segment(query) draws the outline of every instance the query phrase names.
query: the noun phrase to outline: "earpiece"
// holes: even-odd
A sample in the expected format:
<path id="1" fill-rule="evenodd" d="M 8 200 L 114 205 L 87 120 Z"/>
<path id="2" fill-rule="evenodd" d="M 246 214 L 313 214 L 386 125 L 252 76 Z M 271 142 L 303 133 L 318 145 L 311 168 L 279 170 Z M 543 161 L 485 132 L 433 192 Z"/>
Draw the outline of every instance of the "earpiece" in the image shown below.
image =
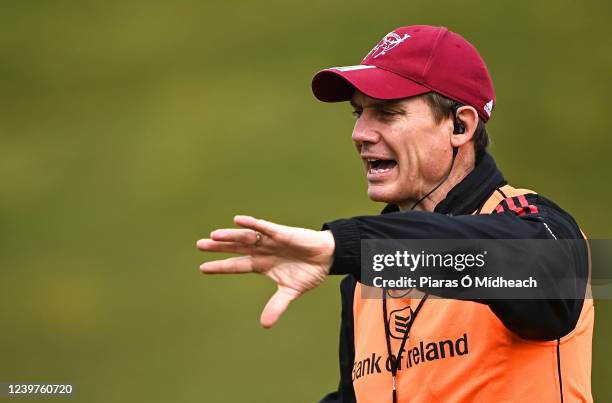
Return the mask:
<path id="1" fill-rule="evenodd" d="M 454 123 L 453 135 L 454 134 L 463 134 L 465 131 L 465 127 L 463 123 L 458 119 L 456 119 Z"/>
<path id="2" fill-rule="evenodd" d="M 461 134 L 465 133 L 465 126 L 461 120 L 457 118 L 458 109 L 462 106 L 459 102 L 454 102 L 452 106 L 454 119 L 454 123 L 453 134 Z"/>

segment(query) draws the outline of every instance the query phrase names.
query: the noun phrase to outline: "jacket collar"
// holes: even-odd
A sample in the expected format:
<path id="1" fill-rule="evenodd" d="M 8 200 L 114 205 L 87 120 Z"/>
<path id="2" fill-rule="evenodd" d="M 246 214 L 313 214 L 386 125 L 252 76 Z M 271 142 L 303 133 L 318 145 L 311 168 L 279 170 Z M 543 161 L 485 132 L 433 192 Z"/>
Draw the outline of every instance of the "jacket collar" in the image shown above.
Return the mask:
<path id="1" fill-rule="evenodd" d="M 487 152 L 483 152 L 477 155 L 476 164 L 474 170 L 467 175 L 464 179 L 449 191 L 445 199 L 438 203 L 433 212 L 450 215 L 455 215 L 470 214 L 482 206 L 496 188 L 505 184 L 506 182 L 502 174 L 497 167 L 493 158 Z M 382 214 L 399 211 L 398 205 L 389 204 L 383 209 Z"/>

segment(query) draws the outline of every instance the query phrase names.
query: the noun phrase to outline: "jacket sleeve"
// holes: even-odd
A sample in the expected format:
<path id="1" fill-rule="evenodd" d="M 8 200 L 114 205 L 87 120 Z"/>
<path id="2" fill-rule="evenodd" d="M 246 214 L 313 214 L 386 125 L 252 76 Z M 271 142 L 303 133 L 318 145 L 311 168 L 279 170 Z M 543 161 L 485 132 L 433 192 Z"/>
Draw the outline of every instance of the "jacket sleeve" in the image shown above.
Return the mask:
<path id="1" fill-rule="evenodd" d="M 356 399 L 352 382 L 352 369 L 355 355 L 354 346 L 353 309 L 353 304 L 356 281 L 354 277 L 350 275 L 344 278 L 340 284 L 342 309 L 341 318 L 339 352 L 339 361 L 340 379 L 337 391 L 330 393 L 323 398 L 319 403 L 356 403 Z"/>
<path id="2" fill-rule="evenodd" d="M 361 240 L 374 239 L 583 239 L 580 229 L 570 215 L 541 195 L 531 194 L 522 197 L 522 202 L 509 198 L 501 202 L 494 214 L 450 216 L 436 213 L 418 212 L 398 212 L 374 216 L 365 216 L 338 220 L 325 224 L 324 228 L 331 230 L 337 244 L 331 274 L 351 274 L 360 280 Z M 486 303 L 507 328 L 524 338 L 538 340 L 554 340 L 570 332 L 576 326 L 584 299 L 548 299 L 534 297 L 534 299 L 512 300 L 479 300 L 475 302 Z M 569 259 L 568 264 L 554 265 L 555 259 L 524 269 L 541 271 L 533 274 L 549 277 L 559 276 L 586 279 L 588 275 L 588 258 L 585 242 L 578 250 L 563 251 Z"/>

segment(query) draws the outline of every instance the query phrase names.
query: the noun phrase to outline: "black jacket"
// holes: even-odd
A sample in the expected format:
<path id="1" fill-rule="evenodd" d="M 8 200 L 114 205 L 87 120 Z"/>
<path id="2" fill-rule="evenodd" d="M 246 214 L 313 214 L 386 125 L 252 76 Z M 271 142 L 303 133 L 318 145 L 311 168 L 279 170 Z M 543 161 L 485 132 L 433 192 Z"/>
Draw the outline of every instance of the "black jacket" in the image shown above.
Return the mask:
<path id="1" fill-rule="evenodd" d="M 330 393 L 322 399 L 321 403 L 344 402 L 356 402 L 351 377 L 354 358 L 353 303 L 355 284 L 360 278 L 361 240 L 366 239 L 583 239 L 579 228 L 571 216 L 551 201 L 537 194 L 525 195 L 530 207 L 519 211 L 516 206 L 506 200 L 501 203 L 500 214 L 472 215 L 473 211 L 479 211 L 487 199 L 506 182 L 490 154 L 484 153 L 478 157 L 475 169 L 448 193 L 447 197 L 437 205 L 433 213 L 421 212 L 400 212 L 396 205 L 387 205 L 380 216 L 364 216 L 338 220 L 325 224 L 323 228 L 331 230 L 336 243 L 331 274 L 349 274 L 341 282 L 342 313 L 340 335 L 340 380 L 338 391 Z M 477 301 L 488 305 L 507 328 L 524 338 L 538 340 L 555 340 L 570 332 L 576 326 L 583 304 L 583 299 L 537 299 L 530 300 L 481 300 Z M 588 259 L 585 245 L 575 260 L 578 264 L 563 265 L 563 270 L 569 271 L 566 275 L 584 279 L 588 276 Z M 542 265 L 538 270 L 554 270 Z M 559 267 L 555 267 L 557 276 Z"/>

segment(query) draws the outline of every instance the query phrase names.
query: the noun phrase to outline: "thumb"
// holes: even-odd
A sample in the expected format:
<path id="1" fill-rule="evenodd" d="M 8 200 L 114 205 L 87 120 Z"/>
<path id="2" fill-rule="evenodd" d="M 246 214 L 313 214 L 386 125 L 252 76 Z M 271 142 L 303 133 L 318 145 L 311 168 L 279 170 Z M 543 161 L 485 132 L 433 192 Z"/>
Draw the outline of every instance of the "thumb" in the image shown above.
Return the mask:
<path id="1" fill-rule="evenodd" d="M 290 303 L 298 297 L 297 291 L 279 287 L 275 294 L 270 298 L 261 314 L 260 323 L 264 328 L 271 328 L 278 320 L 288 307 Z"/>

